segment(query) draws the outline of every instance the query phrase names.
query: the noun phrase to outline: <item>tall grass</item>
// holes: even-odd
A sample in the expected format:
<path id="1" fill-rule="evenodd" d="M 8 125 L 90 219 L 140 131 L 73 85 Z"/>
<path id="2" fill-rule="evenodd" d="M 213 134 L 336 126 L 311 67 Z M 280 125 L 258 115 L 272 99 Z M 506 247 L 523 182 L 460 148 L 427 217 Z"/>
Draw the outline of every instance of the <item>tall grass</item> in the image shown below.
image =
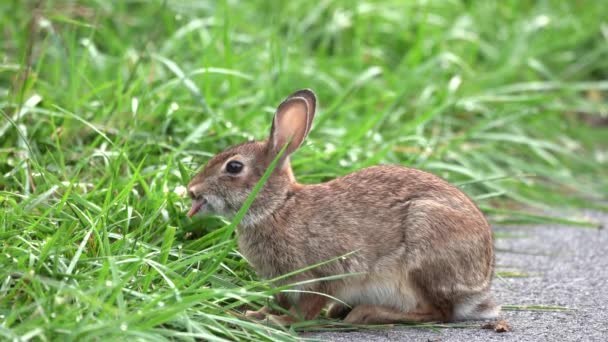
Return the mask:
<path id="1" fill-rule="evenodd" d="M 107 340 L 119 337 L 152 340 L 292 340 L 293 330 L 278 329 L 238 318 L 245 304 L 264 305 L 272 290 L 259 282 L 235 247 L 231 225 L 219 219 L 188 220 L 185 215 L 189 204 L 182 187 L 211 155 L 234 143 L 266 136 L 274 107 L 286 95 L 297 88 L 310 87 L 318 93 L 321 108 L 309 139 L 292 161 L 300 182 L 322 182 L 372 164 L 394 163 L 426 169 L 462 186 L 496 222 L 545 222 L 546 216 L 522 212 L 522 208 L 587 207 L 606 209 L 608 138 L 606 127 L 588 122 L 605 119 L 608 60 L 608 8 L 600 1 L 345 1 L 117 1 L 6 1 L 0 2 L 0 172 L 0 337 L 18 340 Z M 594 224 L 570 217 L 551 219 L 560 223 Z"/>

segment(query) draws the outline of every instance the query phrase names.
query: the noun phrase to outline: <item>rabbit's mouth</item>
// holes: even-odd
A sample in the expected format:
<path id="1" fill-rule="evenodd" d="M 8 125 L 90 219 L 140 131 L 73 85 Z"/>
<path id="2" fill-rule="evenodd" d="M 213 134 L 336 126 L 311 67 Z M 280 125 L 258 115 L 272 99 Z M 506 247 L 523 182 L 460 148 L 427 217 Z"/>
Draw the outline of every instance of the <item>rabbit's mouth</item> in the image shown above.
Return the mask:
<path id="1" fill-rule="evenodd" d="M 194 199 L 192 202 L 192 206 L 187 215 L 190 219 L 191 218 L 195 215 L 207 204 L 207 200 L 204 198 L 200 198 L 198 199 Z"/>

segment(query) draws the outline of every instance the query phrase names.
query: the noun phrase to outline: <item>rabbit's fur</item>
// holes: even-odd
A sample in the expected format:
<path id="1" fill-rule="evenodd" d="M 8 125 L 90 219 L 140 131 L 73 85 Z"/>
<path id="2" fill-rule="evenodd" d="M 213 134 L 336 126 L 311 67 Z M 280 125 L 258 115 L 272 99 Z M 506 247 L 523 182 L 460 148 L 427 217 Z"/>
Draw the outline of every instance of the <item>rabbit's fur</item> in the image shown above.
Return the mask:
<path id="1" fill-rule="evenodd" d="M 326 183 L 305 185 L 295 182 L 288 156 L 299 147 L 309 132 L 316 108 L 316 97 L 311 90 L 300 90 L 287 98 L 277 109 L 268 140 L 237 145 L 215 156 L 187 186 L 193 201 L 191 216 L 201 212 L 230 216 L 237 212 L 266 169 L 284 146 L 288 145 L 276 168 L 247 212 L 238 229 L 240 250 L 261 277 L 269 279 L 341 256 L 347 256 L 285 279 L 281 284 L 354 273 L 341 279 L 315 282 L 299 286 L 304 292 L 287 292 L 276 296 L 279 306 L 292 311 L 290 315 L 275 316 L 267 308 L 254 312 L 248 312 L 248 316 L 258 318 L 268 317 L 277 323 L 288 324 L 297 319 L 314 319 L 333 296 L 347 305 L 334 302 L 327 315 L 332 318 L 345 317 L 346 322 L 364 324 L 391 323 L 409 321 L 448 321 L 466 319 L 486 319 L 496 317 L 500 309 L 493 302 L 490 292 L 494 258 L 491 229 L 483 214 L 465 194 L 439 177 L 416 169 L 389 165 L 369 167 Z M 242 170 L 235 174 L 227 172 L 228 164 L 233 161 L 241 162 Z"/>

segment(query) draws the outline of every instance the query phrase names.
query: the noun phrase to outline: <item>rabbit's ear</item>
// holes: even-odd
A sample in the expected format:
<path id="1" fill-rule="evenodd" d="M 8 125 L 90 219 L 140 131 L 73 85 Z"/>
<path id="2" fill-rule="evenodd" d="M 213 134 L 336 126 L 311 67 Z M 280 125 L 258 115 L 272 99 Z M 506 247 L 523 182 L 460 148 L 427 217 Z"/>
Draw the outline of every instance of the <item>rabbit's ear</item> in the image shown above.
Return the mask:
<path id="1" fill-rule="evenodd" d="M 284 159 L 296 150 L 302 143 L 309 132 L 316 104 L 314 93 L 308 90 L 301 90 L 291 95 L 283 102 L 278 107 L 274 117 L 269 139 L 270 154 L 276 155 L 282 149 L 285 144 L 289 144 L 284 154 Z"/>
<path id="2" fill-rule="evenodd" d="M 287 100 L 288 99 L 296 97 L 300 97 L 305 99 L 307 103 L 308 107 L 308 111 L 306 135 L 309 133 L 312 127 L 312 123 L 316 112 L 317 99 L 315 94 L 312 90 L 308 89 L 301 89 L 288 96 Z"/>

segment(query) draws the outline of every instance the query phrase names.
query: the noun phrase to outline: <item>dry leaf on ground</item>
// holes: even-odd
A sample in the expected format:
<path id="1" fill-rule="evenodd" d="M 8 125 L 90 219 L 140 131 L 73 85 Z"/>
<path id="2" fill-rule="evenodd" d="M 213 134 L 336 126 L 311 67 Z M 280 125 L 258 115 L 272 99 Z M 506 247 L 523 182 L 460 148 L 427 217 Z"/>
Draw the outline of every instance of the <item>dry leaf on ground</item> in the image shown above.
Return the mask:
<path id="1" fill-rule="evenodd" d="M 499 333 L 511 331 L 511 327 L 510 326 L 506 320 L 498 320 L 500 321 L 486 323 L 486 324 L 482 325 L 482 329 L 492 329 L 496 332 L 500 332 Z"/>

